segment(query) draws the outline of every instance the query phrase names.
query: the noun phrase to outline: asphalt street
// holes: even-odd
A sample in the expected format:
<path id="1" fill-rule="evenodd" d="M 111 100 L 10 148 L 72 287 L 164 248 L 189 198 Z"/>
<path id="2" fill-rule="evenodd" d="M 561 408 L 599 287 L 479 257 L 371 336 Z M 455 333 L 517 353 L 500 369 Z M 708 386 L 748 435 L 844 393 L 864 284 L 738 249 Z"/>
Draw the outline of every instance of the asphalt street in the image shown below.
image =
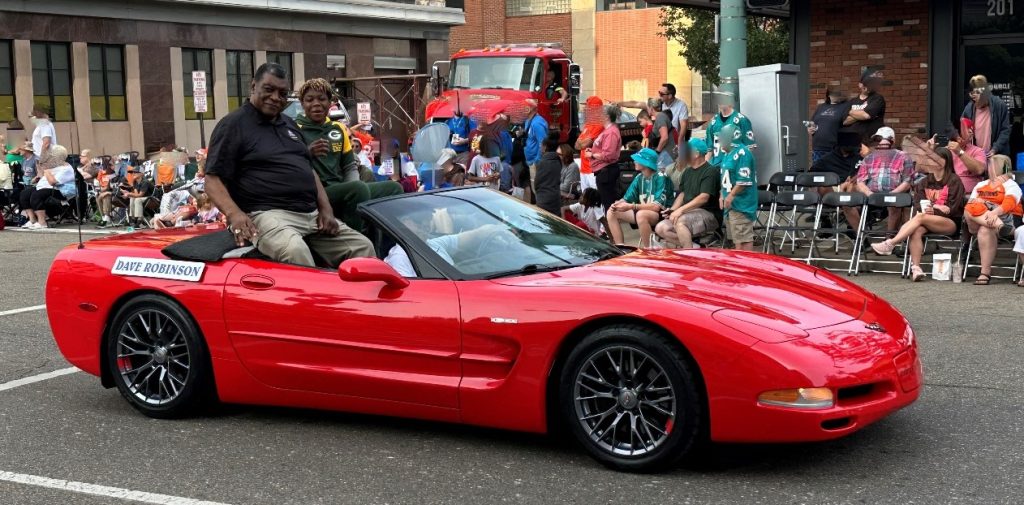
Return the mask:
<path id="1" fill-rule="evenodd" d="M 69 367 L 53 343 L 44 309 L 0 316 L 0 504 L 127 503 L 124 498 L 168 495 L 177 505 L 190 505 L 202 500 L 228 504 L 499 503 L 756 503 L 763 504 L 836 503 L 950 503 L 1013 504 L 1024 501 L 1024 353 L 1019 322 L 1024 304 L 1024 290 L 1002 280 L 988 287 L 932 281 L 915 284 L 892 275 L 866 274 L 854 279 L 893 302 L 916 326 L 927 381 L 919 402 L 845 439 L 824 443 L 779 445 L 719 445 L 700 469 L 682 468 L 658 475 L 632 475 L 606 470 L 568 442 L 547 437 L 425 422 L 338 413 L 235 406 L 202 418 L 162 422 L 138 415 L 115 391 L 101 388 L 97 378 L 78 372 L 4 390 L 3 383 Z M 58 250 L 75 239 L 71 234 L 0 231 L 0 313 L 43 304 L 43 288 L 49 264 Z"/>

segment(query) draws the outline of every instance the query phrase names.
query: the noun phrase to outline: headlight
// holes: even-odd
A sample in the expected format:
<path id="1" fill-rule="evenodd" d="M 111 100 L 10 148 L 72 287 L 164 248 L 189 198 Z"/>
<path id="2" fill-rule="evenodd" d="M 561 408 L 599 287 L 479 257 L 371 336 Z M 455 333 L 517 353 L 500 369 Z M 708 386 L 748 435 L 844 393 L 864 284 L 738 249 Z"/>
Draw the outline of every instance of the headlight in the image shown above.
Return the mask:
<path id="1" fill-rule="evenodd" d="M 827 388 L 798 388 L 792 389 L 769 391 L 763 393 L 758 396 L 758 404 L 809 410 L 831 408 L 834 404 L 834 397 L 832 391 Z"/>

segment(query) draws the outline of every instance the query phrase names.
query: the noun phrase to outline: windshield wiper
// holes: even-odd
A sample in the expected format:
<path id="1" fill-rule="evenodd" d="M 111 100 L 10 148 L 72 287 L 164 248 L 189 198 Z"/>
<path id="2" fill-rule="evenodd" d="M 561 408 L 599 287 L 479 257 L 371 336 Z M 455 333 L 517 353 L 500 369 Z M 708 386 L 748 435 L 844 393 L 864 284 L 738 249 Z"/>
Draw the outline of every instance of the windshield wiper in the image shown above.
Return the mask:
<path id="1" fill-rule="evenodd" d="M 618 257 L 624 253 L 617 251 L 609 251 L 598 258 L 595 262 L 599 262 Z"/>
<path id="2" fill-rule="evenodd" d="M 481 88 L 482 89 L 496 89 L 503 90 L 512 89 L 510 88 L 498 86 L 486 86 Z"/>
<path id="3" fill-rule="evenodd" d="M 510 276 L 531 274 L 555 271 L 574 267 L 579 265 L 568 264 L 564 265 L 550 265 L 528 264 L 518 269 L 501 272 L 486 276 L 485 279 L 492 279 Z"/>

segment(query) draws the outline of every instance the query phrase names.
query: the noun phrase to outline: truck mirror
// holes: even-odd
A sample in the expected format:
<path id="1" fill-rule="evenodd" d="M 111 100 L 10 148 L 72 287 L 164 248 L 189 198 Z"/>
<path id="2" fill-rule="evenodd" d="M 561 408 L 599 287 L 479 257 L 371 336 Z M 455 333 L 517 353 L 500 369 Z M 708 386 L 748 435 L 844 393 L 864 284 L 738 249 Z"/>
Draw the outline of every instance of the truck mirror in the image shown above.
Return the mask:
<path id="1" fill-rule="evenodd" d="M 569 94 L 573 96 L 579 96 L 581 89 L 581 67 L 577 64 L 569 64 Z"/>
<path id="2" fill-rule="evenodd" d="M 432 91 L 434 96 L 439 96 L 442 91 L 442 85 L 440 73 L 437 63 L 431 67 L 430 83 Z"/>

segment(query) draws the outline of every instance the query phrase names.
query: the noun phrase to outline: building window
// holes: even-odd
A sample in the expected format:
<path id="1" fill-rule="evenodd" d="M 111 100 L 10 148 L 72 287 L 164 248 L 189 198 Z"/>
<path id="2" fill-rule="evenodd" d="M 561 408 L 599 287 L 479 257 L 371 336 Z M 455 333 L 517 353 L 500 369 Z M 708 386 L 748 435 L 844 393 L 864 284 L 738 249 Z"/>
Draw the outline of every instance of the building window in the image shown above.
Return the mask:
<path id="1" fill-rule="evenodd" d="M 70 45 L 66 43 L 34 42 L 31 45 L 33 79 L 33 105 L 46 108 L 54 121 L 74 121 L 74 115 L 71 88 L 71 82 Z"/>
<path id="2" fill-rule="evenodd" d="M 228 111 L 232 111 L 243 105 L 249 96 L 250 86 L 254 74 L 253 61 L 254 63 L 253 53 L 249 51 L 230 51 L 226 51 L 227 79 Z"/>
<path id="3" fill-rule="evenodd" d="M 288 78 L 289 80 L 294 81 L 294 77 L 292 63 L 292 54 L 285 52 L 267 52 L 267 63 L 276 63 L 284 67 L 287 72 Z"/>
<path id="4" fill-rule="evenodd" d="M 186 119 L 199 119 L 195 111 L 192 86 L 192 72 L 199 70 L 206 71 L 207 106 L 209 110 L 204 114 L 208 117 L 215 116 L 214 102 L 211 95 L 214 86 L 214 78 L 212 62 L 212 51 L 208 49 L 202 49 L 182 48 L 183 87 L 184 95 L 184 110 Z"/>
<path id="5" fill-rule="evenodd" d="M 90 44 L 88 47 L 91 118 L 95 121 L 127 121 L 125 91 L 124 54 L 122 46 Z"/>
<path id="6" fill-rule="evenodd" d="M 648 7 L 646 0 L 599 0 L 598 4 L 598 10 L 605 11 L 625 10 L 636 9 L 643 9 Z"/>
<path id="7" fill-rule="evenodd" d="M 571 0 L 506 0 L 506 16 L 509 17 L 569 13 L 571 10 Z"/>
<path id="8" fill-rule="evenodd" d="M 10 40 L 0 40 L 0 122 L 10 122 L 16 118 L 16 113 L 14 89 L 14 69 L 12 53 L 12 44 Z"/>

